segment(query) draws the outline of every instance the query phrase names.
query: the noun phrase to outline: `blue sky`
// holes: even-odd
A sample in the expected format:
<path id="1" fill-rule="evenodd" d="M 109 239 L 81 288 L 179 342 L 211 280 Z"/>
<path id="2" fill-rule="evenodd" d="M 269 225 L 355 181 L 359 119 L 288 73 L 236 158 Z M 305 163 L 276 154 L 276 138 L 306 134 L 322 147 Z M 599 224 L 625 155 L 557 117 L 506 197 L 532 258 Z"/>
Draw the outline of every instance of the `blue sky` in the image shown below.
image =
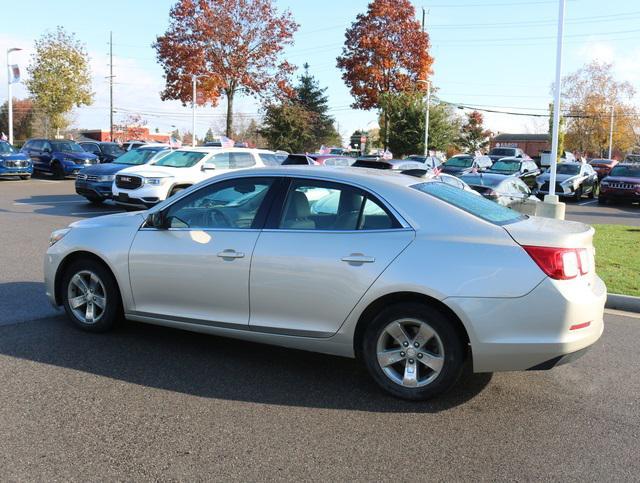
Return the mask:
<path id="1" fill-rule="evenodd" d="M 428 10 L 427 29 L 431 36 L 431 54 L 435 59 L 433 80 L 441 99 L 467 105 L 530 113 L 544 113 L 550 98 L 550 85 L 554 77 L 557 0 L 413 0 L 419 17 L 423 6 Z M 93 10 L 86 1 L 66 0 L 47 2 L 40 0 L 20 0 L 3 11 L 3 27 L 0 33 L 0 49 L 16 46 L 26 49 L 12 56 L 12 63 L 19 62 L 24 72 L 34 40 L 47 30 L 61 24 L 87 45 L 94 77 L 95 102 L 92 106 L 76 110 L 73 116 L 74 125 L 89 128 L 108 128 L 108 31 L 113 30 L 116 121 L 130 112 L 142 112 L 150 127 L 166 131 L 176 124 L 181 130 L 190 129 L 190 111 L 176 102 L 161 102 L 158 94 L 163 85 L 162 73 L 150 44 L 166 28 L 172 0 L 114 0 Z M 286 53 L 287 60 L 299 66 L 307 61 L 322 86 L 328 87 L 329 102 L 342 134 L 347 136 L 355 129 L 368 127 L 377 118 L 374 111 L 357 111 L 350 108 L 352 100 L 334 63 L 340 52 L 345 30 L 358 13 L 366 10 L 367 0 L 276 0 L 278 7 L 290 9 L 300 28 L 295 37 L 295 44 Z M 563 73 L 571 72 L 593 59 L 615 62 L 615 76 L 630 81 L 640 92 L 640 4 L 635 0 L 567 0 Z M 545 132 L 547 119 L 499 114 L 485 114 L 487 126 L 500 132 Z M 198 108 L 197 132 L 201 136 L 209 126 L 222 130 L 224 114 L 224 102 L 217 108 Z M 251 99 L 236 100 L 238 123 L 259 115 L 259 104 Z M 27 95 L 22 85 L 13 88 L 16 97 Z M 6 73 L 2 68 L 0 84 L 6 86 Z M 6 99 L 6 87 L 0 94 L 1 103 Z"/>

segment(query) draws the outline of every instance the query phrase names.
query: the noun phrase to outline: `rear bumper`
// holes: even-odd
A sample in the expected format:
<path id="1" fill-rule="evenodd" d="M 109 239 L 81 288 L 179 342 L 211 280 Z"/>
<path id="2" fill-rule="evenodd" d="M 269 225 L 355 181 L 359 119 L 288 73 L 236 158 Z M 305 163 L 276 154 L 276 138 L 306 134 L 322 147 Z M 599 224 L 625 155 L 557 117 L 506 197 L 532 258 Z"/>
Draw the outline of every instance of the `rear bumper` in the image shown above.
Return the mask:
<path id="1" fill-rule="evenodd" d="M 558 281 L 547 278 L 528 294 L 522 297 L 509 299 L 487 298 L 449 298 L 444 301 L 456 312 L 463 322 L 469 335 L 475 372 L 488 372 L 550 368 L 560 363 L 569 362 L 576 354 L 594 344 L 600 337 L 604 328 L 603 317 L 607 291 L 604 282 L 595 276 L 569 281 Z M 570 327 L 587 323 L 585 327 L 574 329 Z"/>

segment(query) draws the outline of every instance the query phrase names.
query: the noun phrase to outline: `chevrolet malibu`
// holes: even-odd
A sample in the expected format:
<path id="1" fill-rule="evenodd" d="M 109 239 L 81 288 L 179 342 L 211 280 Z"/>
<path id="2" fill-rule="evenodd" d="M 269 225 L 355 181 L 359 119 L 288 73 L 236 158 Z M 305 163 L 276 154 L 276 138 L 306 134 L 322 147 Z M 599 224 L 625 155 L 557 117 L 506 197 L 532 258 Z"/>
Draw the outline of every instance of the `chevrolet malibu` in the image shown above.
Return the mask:
<path id="1" fill-rule="evenodd" d="M 220 175 L 193 186 L 145 212 L 118 214 L 80 221 L 52 234 L 45 260 L 46 293 L 55 306 L 63 306 L 72 324 L 92 332 L 106 331 L 123 319 L 360 359 L 379 386 L 395 396 L 416 401 L 443 393 L 456 382 L 467 360 L 476 372 L 548 369 L 578 357 L 602 335 L 606 288 L 594 271 L 593 229 L 585 224 L 529 217 L 444 183 L 369 169 L 290 166 L 241 170 Z"/>

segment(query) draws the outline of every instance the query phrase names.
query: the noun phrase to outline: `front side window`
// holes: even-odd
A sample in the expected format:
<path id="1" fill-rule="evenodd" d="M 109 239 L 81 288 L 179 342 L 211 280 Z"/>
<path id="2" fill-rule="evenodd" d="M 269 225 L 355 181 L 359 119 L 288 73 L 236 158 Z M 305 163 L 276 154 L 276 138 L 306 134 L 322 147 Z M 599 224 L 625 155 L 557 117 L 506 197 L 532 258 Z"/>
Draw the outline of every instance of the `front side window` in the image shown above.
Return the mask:
<path id="1" fill-rule="evenodd" d="M 85 143 L 80 145 L 86 151 L 95 154 L 100 154 L 100 150 L 98 146 L 94 144 L 90 143 Z"/>
<path id="2" fill-rule="evenodd" d="M 206 163 L 208 165 L 213 165 L 217 169 L 230 169 L 230 157 L 228 152 L 222 152 L 224 153 L 219 153 L 211 157 Z"/>
<path id="3" fill-rule="evenodd" d="M 427 182 L 410 186 L 413 188 L 436 198 L 471 214 L 481 219 L 499 225 L 503 225 L 524 219 L 524 217 L 518 213 L 502 206 L 481 196 L 477 196 L 464 190 L 460 190 L 447 185 L 443 183 L 433 182 Z"/>
<path id="4" fill-rule="evenodd" d="M 396 228 L 401 225 L 383 208 L 381 204 L 370 195 L 360 189 L 337 183 L 318 181 L 297 180 L 293 182 L 287 194 L 281 219 L 279 225 L 280 229 L 342 231 L 384 229 Z"/>
<path id="5" fill-rule="evenodd" d="M 208 154 L 206 152 L 186 151 L 175 151 L 155 163 L 157 166 L 161 166 L 177 168 L 189 168 L 194 166 Z"/>
<path id="6" fill-rule="evenodd" d="M 243 178 L 235 180 L 218 183 L 200 189 L 170 206 L 166 214 L 168 222 L 170 228 L 182 228 L 202 230 L 209 229 L 246 229 L 255 228 L 254 224 L 258 212 L 274 180 L 265 178 Z"/>

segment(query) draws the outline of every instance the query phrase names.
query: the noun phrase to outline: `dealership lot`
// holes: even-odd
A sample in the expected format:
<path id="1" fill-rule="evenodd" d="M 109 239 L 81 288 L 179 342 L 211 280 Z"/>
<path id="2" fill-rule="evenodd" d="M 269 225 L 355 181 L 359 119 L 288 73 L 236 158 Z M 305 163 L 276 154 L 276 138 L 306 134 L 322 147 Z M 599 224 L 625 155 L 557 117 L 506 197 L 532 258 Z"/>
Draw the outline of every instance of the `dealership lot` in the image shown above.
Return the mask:
<path id="1" fill-rule="evenodd" d="M 135 324 L 103 336 L 77 332 L 46 302 L 42 281 L 42 259 L 50 232 L 75 220 L 120 211 L 114 204 L 95 208 L 73 193 L 73 182 L 37 178 L 30 181 L 0 182 L 0 335 L 0 428 L 0 479 L 90 478 L 94 474 L 135 478 L 171 478 L 207 474 L 213 479 L 253 480 L 270 478 L 339 479 L 423 478 L 514 479 L 525 473 L 531 478 L 560 479 L 633 479 L 640 470 L 637 454 L 640 423 L 637 413 L 640 362 L 634 341 L 640 336 L 640 317 L 607 312 L 604 338 L 580 361 L 548 372 L 465 376 L 469 380 L 446 397 L 429 403 L 411 404 L 383 395 L 354 361 Z M 601 206 L 588 200 L 567 206 L 567 218 L 592 223 L 639 225 L 640 207 Z"/>

